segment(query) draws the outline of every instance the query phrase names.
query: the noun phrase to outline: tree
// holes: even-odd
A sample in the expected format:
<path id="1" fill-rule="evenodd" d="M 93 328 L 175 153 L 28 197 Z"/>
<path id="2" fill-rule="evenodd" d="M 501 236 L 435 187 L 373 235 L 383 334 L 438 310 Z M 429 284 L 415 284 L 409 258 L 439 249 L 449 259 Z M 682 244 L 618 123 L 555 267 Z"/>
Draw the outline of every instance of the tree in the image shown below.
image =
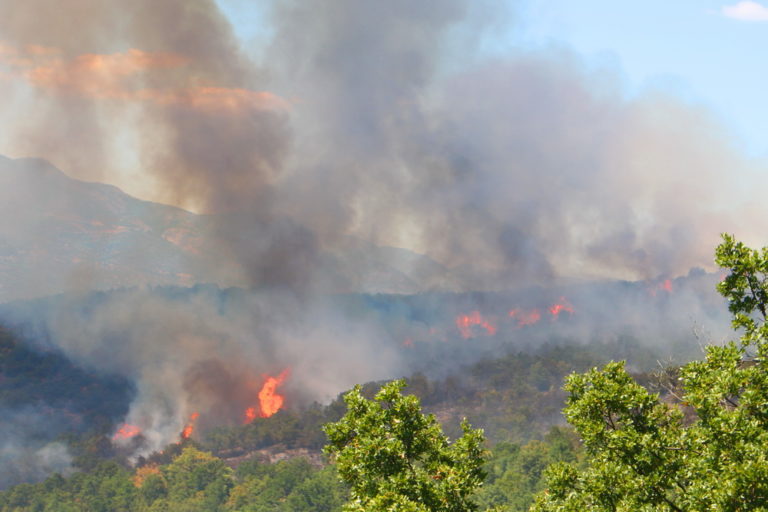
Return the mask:
<path id="1" fill-rule="evenodd" d="M 365 399 L 359 385 L 344 396 L 349 411 L 338 422 L 325 425 L 324 429 L 330 441 L 324 451 L 335 459 L 340 478 L 350 486 L 350 500 L 344 507 L 345 511 L 460 512 L 477 510 L 471 499 L 472 493 L 482 484 L 485 474 L 482 468 L 485 455 L 483 430 L 472 429 L 465 420 L 462 424 L 463 435 L 451 445 L 433 415 L 422 414 L 418 397 L 401 395 L 405 380 L 397 380 L 384 385 L 372 400 Z"/>
<path id="2" fill-rule="evenodd" d="M 590 458 L 587 468 L 580 472 L 571 464 L 556 464 L 547 469 L 548 489 L 538 496 L 532 511 L 671 511 L 704 510 L 713 511 L 768 510 L 768 327 L 765 320 L 768 303 L 768 248 L 757 250 L 749 249 L 729 235 L 723 235 L 723 242 L 716 248 L 716 263 L 730 272 L 716 289 L 728 300 L 734 328 L 742 330 L 743 335 L 738 343 L 707 347 L 705 360 L 688 363 L 678 370 L 678 379 L 664 400 L 635 383 L 621 363 L 610 363 L 602 369 L 569 376 L 564 387 L 569 395 L 564 413 L 581 437 Z"/>

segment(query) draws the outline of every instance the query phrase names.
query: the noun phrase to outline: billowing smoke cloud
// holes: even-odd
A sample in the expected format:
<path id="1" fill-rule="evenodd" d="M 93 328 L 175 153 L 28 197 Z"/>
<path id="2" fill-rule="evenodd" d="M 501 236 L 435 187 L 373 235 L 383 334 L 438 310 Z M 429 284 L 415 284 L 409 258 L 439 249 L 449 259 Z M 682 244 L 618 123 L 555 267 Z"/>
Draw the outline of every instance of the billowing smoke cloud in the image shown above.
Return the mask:
<path id="1" fill-rule="evenodd" d="M 176 440 L 193 412 L 200 414 L 198 425 L 204 429 L 213 425 L 244 423 L 246 408 L 259 405 L 258 393 L 267 375 L 276 376 L 288 368 L 290 377 L 281 388 L 292 408 L 318 401 L 325 402 L 356 383 L 390 376 L 398 371 L 397 346 L 392 344 L 384 331 L 369 321 L 348 319 L 338 308 L 320 304 L 308 304 L 291 293 L 247 294 L 243 292 L 224 292 L 212 287 L 191 290 L 169 289 L 139 289 L 77 297 L 61 297 L 4 312 L 4 321 L 19 325 L 29 340 L 47 340 L 86 368 L 124 377 L 136 384 L 136 395 L 125 421 L 140 428 L 147 441 L 144 450 L 153 452 Z"/>
<path id="2" fill-rule="evenodd" d="M 339 224 L 376 243 L 411 247 L 476 278 L 462 284 L 471 288 L 505 287 L 567 275 L 645 278 L 686 272 L 693 264 L 707 265 L 719 230 L 758 231 L 762 227 L 748 209 L 740 209 L 739 186 L 734 186 L 725 170 L 745 177 L 749 166 L 722 141 L 728 139 L 704 111 L 656 91 L 630 99 L 624 96 L 616 69 L 591 72 L 568 51 L 514 52 L 508 56 L 485 60 L 470 52 L 447 54 L 462 40 L 461 24 L 480 20 L 467 2 L 391 2 L 384 8 L 375 2 L 334 2 L 328 10 L 297 3 L 278 11 L 278 30 L 270 66 L 285 72 L 283 85 L 302 100 L 296 110 L 300 171 L 286 193 L 290 204 L 301 204 L 318 233 Z M 331 183 L 340 194 L 318 194 L 318 183 Z"/>
<path id="3" fill-rule="evenodd" d="M 755 164 L 742 160 L 706 112 L 656 91 L 627 98 L 615 69 L 591 70 L 566 50 L 531 52 L 511 50 L 507 56 L 484 57 L 481 43 L 511 15 L 487 3 L 462 0 L 431 2 L 330 0 L 321 4 L 287 1 L 273 2 L 266 23 L 275 35 L 258 63 L 248 57 L 213 0 L 126 3 L 79 0 L 64 10 L 49 0 L 36 0 L 19 7 L 4 1 L 0 7 L 3 65 L 8 79 L 37 102 L 31 116 L 8 107 L 4 115 L 13 119 L 9 148 L 48 157 L 82 176 L 110 180 L 109 169 L 131 166 L 142 171 L 143 191 L 151 197 L 221 215 L 211 217 L 221 256 L 241 284 L 307 288 L 323 270 L 321 252 L 343 250 L 351 238 L 417 250 L 455 271 L 440 286 L 456 288 L 501 288 L 567 276 L 646 278 L 686 272 L 693 265 L 709 265 L 712 246 L 719 231 L 760 232 L 756 212 L 724 171 L 754 180 Z"/>
<path id="4" fill-rule="evenodd" d="M 233 313 L 209 297 L 175 300 L 146 291 L 124 292 L 97 306 L 86 317 L 63 306 L 45 323 L 70 358 L 132 378 L 139 393 L 126 420 L 143 426 L 152 449 L 176 438 L 190 414 L 233 419 L 253 394 L 252 380 L 293 366 L 291 385 L 298 401 L 324 398 L 355 382 L 390 376 L 398 361 L 377 343 L 384 334 L 325 309 L 317 291 L 356 290 L 363 283 L 388 281 L 390 267 L 416 269 L 430 278 L 406 283 L 414 287 L 462 290 L 508 289 L 575 278 L 648 278 L 682 275 L 693 266 L 709 266 L 719 231 L 734 231 L 743 238 L 764 232 L 765 206 L 757 194 L 759 165 L 741 158 L 705 110 L 655 90 L 627 97 L 616 69 L 591 69 L 566 49 L 510 52 L 490 57 L 483 42 L 515 13 L 499 12 L 498 3 L 463 0 L 341 0 L 272 2 L 265 23 L 274 36 L 262 53 L 243 49 L 214 0 L 72 0 L 64 8 L 55 0 L 0 1 L 0 81 L 12 99 L 0 106 L 2 152 L 45 157 L 79 177 L 116 182 L 145 197 L 209 213 L 200 219 L 216 258 L 198 261 L 215 280 L 259 290 Z M 369 255 L 378 245 L 405 248 L 430 257 L 428 261 L 391 248 L 387 264 Z M 135 237 L 136 253 L 150 249 L 147 238 Z M 184 228 L 162 238 L 176 241 Z"/>
<path id="5" fill-rule="evenodd" d="M 211 230 L 219 240 L 221 254 L 241 271 L 241 279 L 252 286 L 275 274 L 291 285 L 297 270 L 308 264 L 314 249 L 313 237 L 291 222 L 272 222 L 272 183 L 280 174 L 291 141 L 287 115 L 288 103 L 259 88 L 260 74 L 242 55 L 229 26 L 212 0 L 162 2 L 78 1 L 63 7 L 57 2 L 39 0 L 18 8 L 8 1 L 0 3 L 0 31 L 4 45 L 0 55 L 11 76 L 31 89 L 38 103 L 32 115 L 14 118 L 11 136 L 18 152 L 49 157 L 69 169 L 80 169 L 85 177 L 109 181 L 109 169 L 131 165 L 144 170 L 159 199 L 207 211 L 238 212 L 237 216 L 225 218 Z M 268 240 L 269 248 L 253 239 Z"/>

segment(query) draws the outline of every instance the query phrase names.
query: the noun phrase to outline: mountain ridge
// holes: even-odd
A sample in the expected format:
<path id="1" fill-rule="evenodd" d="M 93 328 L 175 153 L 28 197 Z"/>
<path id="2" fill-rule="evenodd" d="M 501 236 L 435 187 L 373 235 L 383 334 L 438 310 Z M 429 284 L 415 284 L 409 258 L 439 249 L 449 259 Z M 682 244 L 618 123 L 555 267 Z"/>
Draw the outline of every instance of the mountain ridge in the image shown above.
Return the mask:
<path id="1" fill-rule="evenodd" d="M 0 302 L 37 297 L 72 291 L 102 290 L 137 285 L 172 285 L 187 286 L 209 282 L 227 286 L 244 284 L 221 277 L 220 268 L 225 265 L 214 235 L 216 227 L 215 216 L 197 214 L 174 206 L 138 199 L 112 185 L 75 179 L 45 160 L 36 158 L 13 159 L 0 155 Z M 321 254 L 321 268 L 332 276 L 330 287 L 338 291 L 377 293 L 412 293 L 440 287 L 452 281 L 449 271 L 434 260 L 406 249 L 378 246 L 350 236 L 340 246 Z"/>

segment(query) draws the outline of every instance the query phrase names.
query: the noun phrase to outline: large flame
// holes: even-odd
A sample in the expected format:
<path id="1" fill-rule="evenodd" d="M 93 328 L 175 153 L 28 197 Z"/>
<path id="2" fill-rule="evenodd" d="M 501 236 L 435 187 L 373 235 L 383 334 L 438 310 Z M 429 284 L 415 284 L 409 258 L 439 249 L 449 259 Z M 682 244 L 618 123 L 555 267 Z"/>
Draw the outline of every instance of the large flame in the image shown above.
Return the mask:
<path id="1" fill-rule="evenodd" d="M 477 309 L 469 314 L 457 316 L 455 322 L 463 338 L 467 339 L 476 336 L 471 326 L 479 326 L 486 331 L 487 335 L 492 336 L 496 334 L 497 328 L 491 320 L 483 317 Z"/>
<path id="2" fill-rule="evenodd" d="M 265 418 L 273 415 L 283 407 L 285 397 L 277 393 L 277 388 L 287 379 L 290 369 L 286 369 L 276 377 L 267 376 L 258 394 L 259 406 L 258 414 L 255 406 L 249 407 L 244 411 L 245 423 L 249 423 L 257 417 L 261 417 Z"/>
<path id="3" fill-rule="evenodd" d="M 123 423 L 118 429 L 115 433 L 112 438 L 114 440 L 123 440 L 132 438 L 138 435 L 142 432 L 140 427 L 131 424 Z"/>
<path id="4" fill-rule="evenodd" d="M 194 431 L 195 423 L 199 416 L 200 413 L 194 412 L 190 417 L 181 434 L 181 438 L 186 440 L 190 438 Z"/>

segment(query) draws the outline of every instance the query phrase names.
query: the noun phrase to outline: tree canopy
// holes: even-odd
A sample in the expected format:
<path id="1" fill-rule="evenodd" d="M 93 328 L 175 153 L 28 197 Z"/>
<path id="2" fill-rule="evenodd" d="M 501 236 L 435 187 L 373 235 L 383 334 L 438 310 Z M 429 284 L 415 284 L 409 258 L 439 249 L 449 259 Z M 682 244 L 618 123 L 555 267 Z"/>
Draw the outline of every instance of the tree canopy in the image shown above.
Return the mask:
<path id="1" fill-rule="evenodd" d="M 768 510 L 768 328 L 765 315 L 768 304 L 768 248 L 754 250 L 724 234 L 723 241 L 716 249 L 716 263 L 729 271 L 717 289 L 728 301 L 734 327 L 743 333 L 739 342 L 707 347 L 705 360 L 692 362 L 680 367 L 663 400 L 658 393 L 651 393 L 634 381 L 620 362 L 569 377 L 564 387 L 570 395 L 563 413 L 579 434 L 589 455 L 589 464 L 583 471 L 568 463 L 556 463 L 547 470 L 548 488 L 538 496 L 532 511 L 665 511 L 704 510 L 713 511 Z"/>
<path id="2" fill-rule="evenodd" d="M 485 458 L 484 437 L 481 429 L 472 429 L 466 421 L 462 425 L 463 434 L 453 443 L 449 442 L 434 416 L 422 414 L 419 400 L 415 395 L 405 396 L 401 393 L 406 381 L 399 380 L 385 384 L 372 400 L 365 399 L 358 386 L 344 396 L 348 411 L 340 421 L 324 426 L 330 442 L 325 451 L 334 457 L 339 475 L 350 487 L 351 499 L 345 506 L 346 511 L 459 512 L 477 510 L 471 494 L 482 484 L 485 477 L 483 466 Z"/>

